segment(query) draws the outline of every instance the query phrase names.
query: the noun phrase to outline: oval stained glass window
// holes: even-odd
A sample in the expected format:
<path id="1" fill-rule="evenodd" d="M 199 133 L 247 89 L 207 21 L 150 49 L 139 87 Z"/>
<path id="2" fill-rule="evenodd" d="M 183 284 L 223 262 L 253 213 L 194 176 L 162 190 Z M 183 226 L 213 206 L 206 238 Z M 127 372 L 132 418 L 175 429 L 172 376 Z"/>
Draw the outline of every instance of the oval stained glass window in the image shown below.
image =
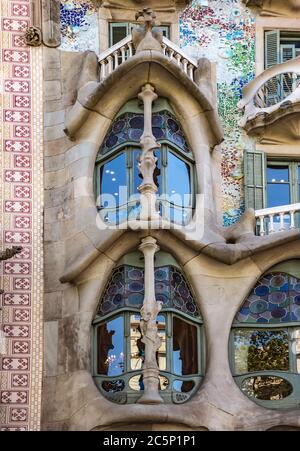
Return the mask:
<path id="1" fill-rule="evenodd" d="M 286 380 L 280 377 L 274 376 L 258 376 L 254 377 L 251 377 L 244 380 L 241 387 L 243 392 L 249 397 L 255 398 L 260 400 L 277 401 L 286 398 L 292 394 L 293 388 L 291 384 Z"/>

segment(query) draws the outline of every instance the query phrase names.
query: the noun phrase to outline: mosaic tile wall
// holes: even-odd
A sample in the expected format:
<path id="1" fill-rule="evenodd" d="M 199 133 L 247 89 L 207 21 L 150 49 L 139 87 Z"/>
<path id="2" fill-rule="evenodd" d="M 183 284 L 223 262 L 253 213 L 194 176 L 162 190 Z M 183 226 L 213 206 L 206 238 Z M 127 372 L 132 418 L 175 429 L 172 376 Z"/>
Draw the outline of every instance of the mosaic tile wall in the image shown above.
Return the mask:
<path id="1" fill-rule="evenodd" d="M 61 50 L 72 51 L 84 51 L 88 49 L 99 53 L 98 26 L 97 9 L 94 4 L 86 0 L 61 0 L 61 24 L 62 42 L 60 48 Z"/>
<path id="2" fill-rule="evenodd" d="M 254 76 L 255 58 L 255 17 L 251 11 L 244 6 L 240 0 L 208 0 L 209 6 L 201 6 L 201 0 L 195 0 L 184 12 L 181 17 L 180 29 L 181 33 L 181 46 L 189 54 L 195 57 L 206 57 L 217 64 L 219 110 L 225 133 L 225 141 L 222 146 L 222 169 L 224 202 L 223 206 L 224 216 L 224 224 L 228 226 L 238 221 L 245 208 L 243 194 L 243 153 L 246 148 L 253 145 L 241 128 L 237 125 L 240 118 L 237 104 L 241 97 L 243 86 L 249 82 Z"/>
<path id="3" fill-rule="evenodd" d="M 0 431 L 15 431 L 38 430 L 40 426 L 40 417 L 43 337 L 42 332 L 43 266 L 42 245 L 43 139 L 42 48 L 31 49 L 24 44 L 24 30 L 30 22 L 30 3 L 25 0 L 0 0 L 0 50 L 1 60 L 0 83 L 1 122 L 0 151 L 0 176 L 1 180 L 0 203 L 0 243 L 2 249 L 16 245 L 23 247 L 22 254 L 1 264 L 1 287 L 6 292 L 0 298 Z"/>

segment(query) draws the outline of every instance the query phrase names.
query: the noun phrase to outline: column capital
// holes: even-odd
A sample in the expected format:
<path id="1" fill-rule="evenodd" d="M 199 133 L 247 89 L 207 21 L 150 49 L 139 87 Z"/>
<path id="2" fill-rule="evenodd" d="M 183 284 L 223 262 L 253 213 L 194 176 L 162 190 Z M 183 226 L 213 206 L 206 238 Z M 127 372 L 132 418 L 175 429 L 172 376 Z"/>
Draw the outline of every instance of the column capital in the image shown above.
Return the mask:
<path id="1" fill-rule="evenodd" d="M 143 252 L 149 250 L 153 251 L 155 253 L 159 251 L 160 249 L 160 248 L 157 244 L 157 240 L 154 238 L 150 236 L 146 237 L 147 238 L 142 239 L 141 243 L 139 247 L 139 250 Z"/>

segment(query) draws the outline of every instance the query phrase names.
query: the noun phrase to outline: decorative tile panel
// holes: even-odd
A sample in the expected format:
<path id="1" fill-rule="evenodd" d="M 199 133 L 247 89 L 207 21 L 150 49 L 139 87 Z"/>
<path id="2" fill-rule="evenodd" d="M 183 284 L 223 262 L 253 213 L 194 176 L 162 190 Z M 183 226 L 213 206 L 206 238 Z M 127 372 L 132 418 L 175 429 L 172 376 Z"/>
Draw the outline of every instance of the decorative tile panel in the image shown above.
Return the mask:
<path id="1" fill-rule="evenodd" d="M 0 431 L 40 430 L 42 359 L 42 330 L 43 282 L 42 232 L 43 158 L 43 125 L 42 48 L 31 48 L 25 45 L 24 32 L 30 23 L 30 1 L 12 0 L 0 0 L 0 56 L 1 60 L 0 83 L 2 87 L 0 94 L 1 115 L 0 164 L 1 187 L 0 192 L 0 206 L 1 242 L 2 248 L 18 245 L 23 247 L 22 252 L 10 260 L 2 262 L 1 285 L 5 292 L 0 298 L 0 304 L 3 308 L 0 317 L 0 328 L 7 341 L 6 352 L 0 359 Z"/>

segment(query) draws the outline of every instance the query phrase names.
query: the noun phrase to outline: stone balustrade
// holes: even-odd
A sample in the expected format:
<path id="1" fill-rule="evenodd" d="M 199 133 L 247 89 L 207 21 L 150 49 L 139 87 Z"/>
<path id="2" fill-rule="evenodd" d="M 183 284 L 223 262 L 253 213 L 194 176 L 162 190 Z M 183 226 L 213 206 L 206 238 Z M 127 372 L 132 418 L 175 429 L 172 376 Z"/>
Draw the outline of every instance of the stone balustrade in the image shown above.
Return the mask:
<path id="1" fill-rule="evenodd" d="M 294 229 L 299 228 L 300 224 L 299 218 L 296 217 L 298 212 L 300 217 L 300 203 L 270 208 L 255 211 L 255 215 L 258 221 L 258 232 L 260 236 L 263 236 Z"/>
<path id="2" fill-rule="evenodd" d="M 134 47 L 131 34 L 129 36 L 113 46 L 99 56 L 100 72 L 100 80 L 102 81 L 107 78 L 110 74 L 122 64 L 134 55 Z M 165 56 L 176 63 L 191 80 L 194 81 L 194 72 L 197 67 L 197 61 L 186 55 L 184 53 L 180 48 L 164 36 L 163 40 L 162 49 Z"/>
<path id="3" fill-rule="evenodd" d="M 278 118 L 290 113 L 294 113 L 300 103 L 300 56 L 284 63 L 272 67 L 266 70 L 244 87 L 242 99 L 237 106 L 244 111 L 244 115 L 239 124 L 249 132 L 256 128 L 272 123 Z"/>

